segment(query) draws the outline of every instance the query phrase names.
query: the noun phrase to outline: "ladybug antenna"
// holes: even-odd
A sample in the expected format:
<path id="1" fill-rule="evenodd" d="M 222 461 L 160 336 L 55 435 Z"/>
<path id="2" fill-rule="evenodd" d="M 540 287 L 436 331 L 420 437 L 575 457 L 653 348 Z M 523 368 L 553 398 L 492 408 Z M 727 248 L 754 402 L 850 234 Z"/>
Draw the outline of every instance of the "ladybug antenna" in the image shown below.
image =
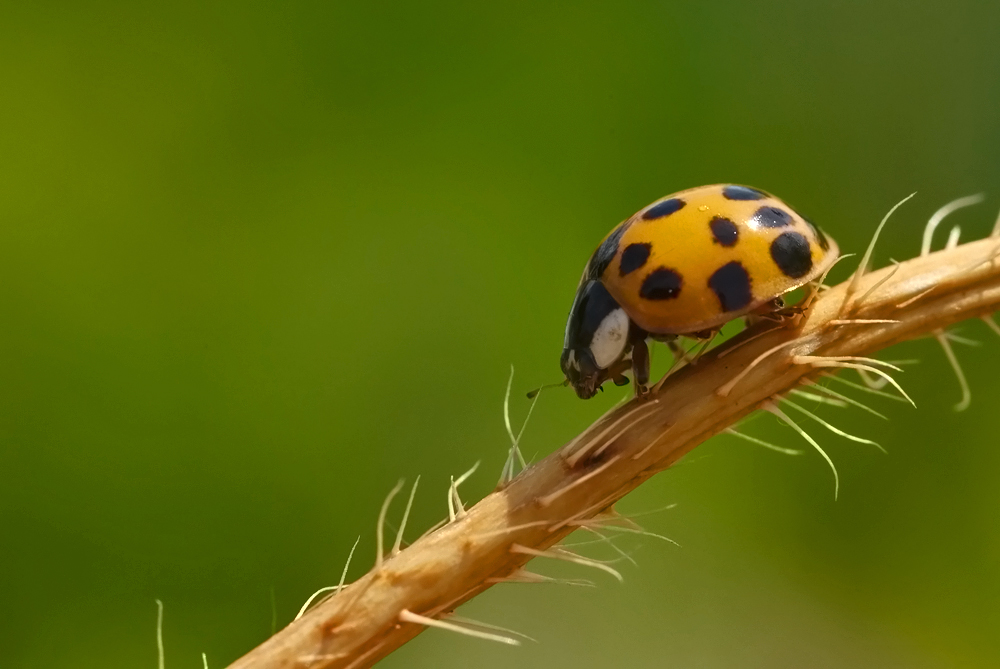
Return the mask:
<path id="1" fill-rule="evenodd" d="M 526 395 L 528 399 L 533 399 L 543 390 L 548 388 L 563 387 L 567 386 L 570 380 L 566 379 L 559 383 L 547 384 L 533 390 L 527 393 Z"/>

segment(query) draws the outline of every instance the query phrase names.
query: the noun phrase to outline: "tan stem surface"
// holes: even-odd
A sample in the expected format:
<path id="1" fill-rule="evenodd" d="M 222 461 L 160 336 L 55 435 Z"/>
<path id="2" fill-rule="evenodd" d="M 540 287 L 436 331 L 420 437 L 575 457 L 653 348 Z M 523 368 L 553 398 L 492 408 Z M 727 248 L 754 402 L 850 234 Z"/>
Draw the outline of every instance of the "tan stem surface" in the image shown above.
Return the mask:
<path id="1" fill-rule="evenodd" d="M 665 469 L 701 443 L 811 377 L 833 369 L 815 366 L 809 357 L 865 356 L 896 343 L 928 334 L 962 320 L 985 315 L 1000 309 L 1000 239 L 994 237 L 903 262 L 894 276 L 869 294 L 869 290 L 894 270 L 887 268 L 864 275 L 851 297 L 848 281 L 822 293 L 796 327 L 762 324 L 709 352 L 695 365 L 679 370 L 645 402 L 631 401 L 603 416 L 572 442 L 520 474 L 513 482 L 483 499 L 455 521 L 433 531 L 315 608 L 230 666 L 234 669 L 354 669 L 370 666 L 424 630 L 424 625 L 400 620 L 420 616 L 439 619 L 501 579 L 516 573 L 535 553 L 552 547 L 585 520 L 599 514 L 654 474 Z M 889 319 L 897 323 L 843 323 L 860 320 Z"/>

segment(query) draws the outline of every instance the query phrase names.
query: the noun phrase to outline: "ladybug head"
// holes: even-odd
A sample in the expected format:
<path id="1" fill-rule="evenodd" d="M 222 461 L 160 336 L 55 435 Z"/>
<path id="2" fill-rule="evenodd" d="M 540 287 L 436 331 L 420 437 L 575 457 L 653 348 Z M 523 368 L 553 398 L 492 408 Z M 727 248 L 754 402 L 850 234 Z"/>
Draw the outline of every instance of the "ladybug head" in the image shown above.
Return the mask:
<path id="1" fill-rule="evenodd" d="M 608 378 L 612 376 L 608 369 L 621 367 L 620 363 L 626 358 L 628 351 L 630 320 L 628 316 L 598 279 L 584 282 L 579 288 L 568 319 L 561 359 L 561 368 L 566 378 L 581 399 L 588 399 L 594 396 Z"/>

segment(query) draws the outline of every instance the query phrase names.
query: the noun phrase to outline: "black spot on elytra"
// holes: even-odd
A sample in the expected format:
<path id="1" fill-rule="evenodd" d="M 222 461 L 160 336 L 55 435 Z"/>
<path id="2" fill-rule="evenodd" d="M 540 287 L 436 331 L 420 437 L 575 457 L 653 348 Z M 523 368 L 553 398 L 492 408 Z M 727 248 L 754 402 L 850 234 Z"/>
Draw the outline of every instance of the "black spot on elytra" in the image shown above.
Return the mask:
<path id="1" fill-rule="evenodd" d="M 673 270 L 662 267 L 650 273 L 645 279 L 640 290 L 640 295 L 643 299 L 660 301 L 677 298 L 682 288 L 683 280 L 680 274 Z"/>
<path id="2" fill-rule="evenodd" d="M 628 274 L 644 266 L 650 256 L 651 244 L 647 243 L 633 243 L 624 249 L 621 256 L 620 265 L 620 276 L 624 277 Z"/>
<path id="3" fill-rule="evenodd" d="M 724 186 L 722 192 L 724 197 L 729 200 L 748 201 L 759 200 L 768 197 L 766 193 L 749 187 L 734 185 Z"/>
<path id="4" fill-rule="evenodd" d="M 812 268 L 812 261 L 810 248 L 808 240 L 801 234 L 796 232 L 785 232 L 775 239 L 770 246 L 770 252 L 773 260 L 784 274 L 792 278 L 799 278 L 809 273 Z"/>
<path id="5" fill-rule="evenodd" d="M 722 310 L 727 312 L 741 309 L 750 304 L 752 300 L 751 281 L 748 273 L 741 263 L 734 261 L 724 265 L 713 273 L 708 281 L 708 285 L 715 293 L 719 299 Z"/>
<path id="6" fill-rule="evenodd" d="M 750 223 L 760 227 L 771 228 L 785 227 L 791 224 L 793 220 L 790 214 L 782 209 L 772 206 L 762 206 L 754 214 Z"/>
<path id="7" fill-rule="evenodd" d="M 715 242 L 725 247 L 732 247 L 738 242 L 738 229 L 735 223 L 729 219 L 722 217 L 715 217 L 709 223 Z"/>
<path id="8" fill-rule="evenodd" d="M 599 279 L 613 259 L 618 250 L 621 238 L 626 230 L 628 226 L 623 223 L 610 234 L 600 245 L 595 251 L 588 264 L 587 278 L 592 280 Z"/>
<path id="9" fill-rule="evenodd" d="M 677 212 L 684 207 L 686 203 L 682 200 L 678 198 L 672 198 L 653 205 L 643 212 L 642 217 L 645 220 L 651 220 L 661 218 Z"/>

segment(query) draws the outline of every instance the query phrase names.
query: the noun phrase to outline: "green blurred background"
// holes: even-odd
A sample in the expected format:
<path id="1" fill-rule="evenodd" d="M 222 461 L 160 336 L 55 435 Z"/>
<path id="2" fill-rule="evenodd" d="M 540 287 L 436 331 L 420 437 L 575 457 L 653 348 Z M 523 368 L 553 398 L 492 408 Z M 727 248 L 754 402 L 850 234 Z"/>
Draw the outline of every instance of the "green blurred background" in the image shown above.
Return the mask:
<path id="1" fill-rule="evenodd" d="M 987 204 L 955 214 L 967 237 L 986 234 L 1000 205 L 1000 4 L 993 2 L 855 2 L 828 3 L 227 3 L 6 3 L 0 13 L 0 519 L 0 667 L 156 667 L 156 597 L 165 601 L 166 667 L 223 667 L 288 622 L 313 590 L 336 582 L 351 544 L 361 535 L 351 577 L 371 566 L 378 505 L 398 478 L 423 474 L 408 537 L 444 517 L 448 478 L 483 460 L 463 492 L 473 501 L 492 489 L 506 453 L 501 404 L 511 363 L 516 367 L 512 417 L 524 418 L 524 390 L 557 379 L 563 324 L 582 265 L 609 227 L 657 197 L 695 185 L 731 181 L 772 190 L 823 225 L 848 252 L 862 251 L 881 215 L 905 194 L 919 193 L 888 226 L 877 261 L 913 256 L 926 217 L 954 197 L 985 191 Z M 985 346 L 959 350 L 975 392 L 971 410 L 955 414 L 958 386 L 936 344 L 915 341 L 884 356 L 922 360 L 901 377 L 920 409 L 872 398 L 891 422 L 836 408 L 818 409 L 844 429 L 880 440 L 889 455 L 811 428 L 838 464 L 843 484 L 835 503 L 831 473 L 814 452 L 791 458 L 722 435 L 622 502 L 627 513 L 678 505 L 641 521 L 683 545 L 622 539 L 639 566 L 624 563 L 625 585 L 578 569 L 534 565 L 547 574 L 595 578 L 599 588 L 512 585 L 493 589 L 459 612 L 538 638 L 519 650 L 430 630 L 383 662 L 386 667 L 884 667 L 995 667 L 1000 661 L 1000 454 L 997 450 L 998 340 L 979 322 L 959 329 Z M 583 403 L 566 390 L 543 395 L 524 438 L 525 453 L 538 458 L 564 443 L 618 399 L 624 388 Z M 763 416 L 742 429 L 783 446 L 801 447 L 794 432 Z"/>

